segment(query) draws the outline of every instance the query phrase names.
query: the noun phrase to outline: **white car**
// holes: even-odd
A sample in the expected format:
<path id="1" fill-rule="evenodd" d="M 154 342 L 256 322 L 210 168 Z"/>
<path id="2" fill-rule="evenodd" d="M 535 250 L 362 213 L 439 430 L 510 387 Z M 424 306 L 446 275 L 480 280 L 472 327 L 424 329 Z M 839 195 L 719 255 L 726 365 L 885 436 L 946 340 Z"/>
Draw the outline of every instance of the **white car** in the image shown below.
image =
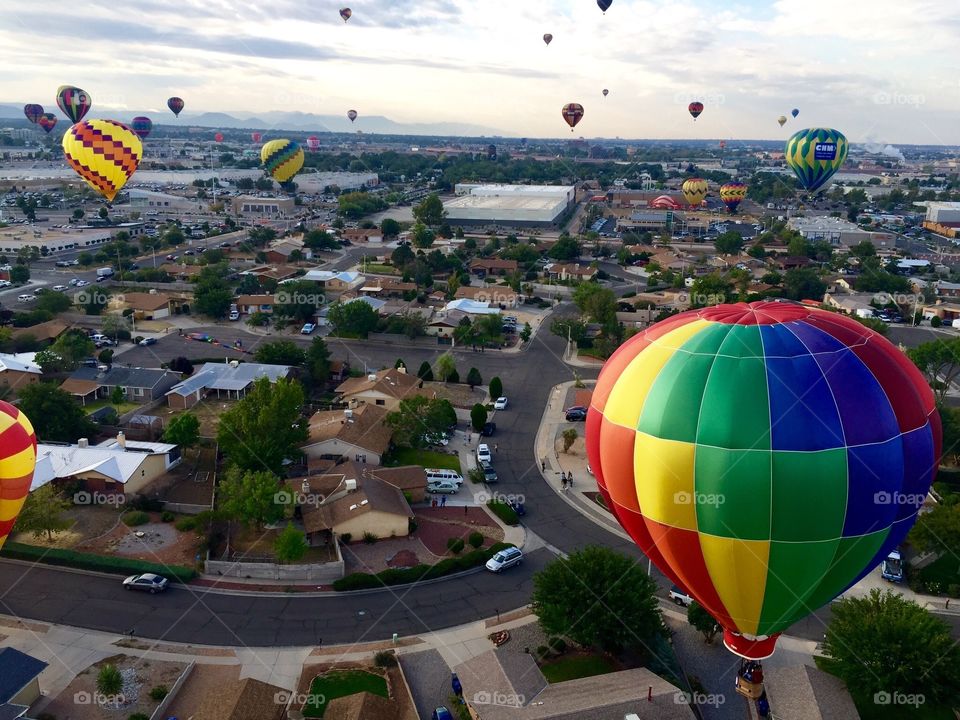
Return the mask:
<path id="1" fill-rule="evenodd" d="M 686 607 L 690 605 L 694 601 L 688 592 L 675 585 L 671 588 L 669 595 L 670 598 L 675 604 Z"/>
<path id="2" fill-rule="evenodd" d="M 494 406 L 494 410 L 505 410 L 508 405 L 508 401 L 507 397 L 501 396 L 495 401 Z"/>
<path id="3" fill-rule="evenodd" d="M 83 287 L 89 285 L 90 283 L 89 281 L 80 279 L 82 280 L 77 280 L 76 287 Z"/>
<path id="4" fill-rule="evenodd" d="M 485 566 L 487 570 L 497 573 L 514 566 L 521 564 L 523 556 L 521 549 L 514 547 L 510 547 L 498 552 L 488 560 Z"/>
<path id="5" fill-rule="evenodd" d="M 238 321 L 240 316 L 239 317 L 239 312 L 236 310 L 231 310 L 229 316 L 229 320 L 232 321 Z"/>
<path id="6" fill-rule="evenodd" d="M 308 335 L 311 334 L 315 329 L 315 324 L 311 323 L 307 323 L 302 326 L 300 333 Z"/>
<path id="7" fill-rule="evenodd" d="M 480 444 L 477 448 L 476 455 L 478 462 L 481 463 L 485 462 L 490 463 L 492 462 L 492 457 L 490 449 L 487 444 Z"/>
<path id="8" fill-rule="evenodd" d="M 35 300 L 36 296 L 29 294 L 22 294 L 18 296 L 18 302 L 29 302 Z"/>
<path id="9" fill-rule="evenodd" d="M 59 292 L 64 292 L 68 289 L 67 286 L 63 285 L 57 285 L 53 287 L 53 290 Z"/>

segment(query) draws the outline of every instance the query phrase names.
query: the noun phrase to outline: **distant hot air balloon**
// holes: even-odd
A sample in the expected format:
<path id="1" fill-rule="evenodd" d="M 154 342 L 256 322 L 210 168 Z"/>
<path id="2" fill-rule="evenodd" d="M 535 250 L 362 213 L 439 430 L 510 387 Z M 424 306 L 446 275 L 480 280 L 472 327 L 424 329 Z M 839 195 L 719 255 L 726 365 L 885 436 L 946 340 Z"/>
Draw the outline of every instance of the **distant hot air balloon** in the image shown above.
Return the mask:
<path id="1" fill-rule="evenodd" d="M 340 9 L 339 13 L 341 17 L 345 23 L 351 18 L 352 14 L 352 10 L 348 7 Z"/>
<path id="2" fill-rule="evenodd" d="M 605 89 L 602 90 L 602 93 L 604 97 L 608 96 L 609 92 L 609 90 L 605 88 Z"/>
<path id="3" fill-rule="evenodd" d="M 691 207 L 699 207 L 702 203 L 706 196 L 709 188 L 708 182 L 700 178 L 692 178 L 685 181 L 682 186 L 682 192 L 687 202 Z"/>
<path id="4" fill-rule="evenodd" d="M 132 119 L 130 127 L 141 139 L 145 139 L 149 135 L 152 130 L 152 122 L 149 117 L 139 116 Z"/>
<path id="5" fill-rule="evenodd" d="M 62 144 L 67 162 L 91 187 L 103 195 L 108 201 L 112 200 L 138 168 L 142 155 L 142 144 L 139 137 L 127 125 L 111 120 L 95 119 L 74 124 L 63 136 Z"/>
<path id="6" fill-rule="evenodd" d="M 786 143 L 785 152 L 786 163 L 793 169 L 804 189 L 810 192 L 816 192 L 823 187 L 844 163 L 848 152 L 848 143 L 846 137 L 839 131 L 827 128 L 816 128 L 802 130 L 793 135 Z"/>
<path id="7" fill-rule="evenodd" d="M 224 135 L 220 132 L 216 132 L 214 136 L 214 140 L 218 143 L 222 143 L 224 139 Z"/>
<path id="8" fill-rule="evenodd" d="M 703 111 L 704 107 L 703 103 L 698 101 L 692 101 L 688 106 L 688 111 L 695 121 Z"/>
<path id="9" fill-rule="evenodd" d="M 734 181 L 722 185 L 720 189 L 720 196 L 721 200 L 726 206 L 730 213 L 735 213 L 740 203 L 745 199 L 747 192 L 747 185 L 738 181 Z"/>
<path id="10" fill-rule="evenodd" d="M 612 4 L 612 0 L 597 0 L 597 4 L 601 10 L 605 13 L 609 8 Z"/>
<path id="11" fill-rule="evenodd" d="M 254 132 L 252 133 L 251 134 L 251 138 L 254 143 L 258 143 L 261 142 L 262 138 L 262 133 L 258 132 Z"/>
<path id="12" fill-rule="evenodd" d="M 544 41 L 546 45 L 548 45 L 552 42 L 553 38 L 553 34 L 547 33 L 543 35 L 543 41 Z"/>
<path id="13" fill-rule="evenodd" d="M 726 141 L 724 140 L 720 140 L 719 142 L 719 146 L 721 150 L 725 149 L 726 145 Z"/>
<path id="14" fill-rule="evenodd" d="M 85 91 L 79 88 L 72 86 L 63 85 L 58 88 L 56 98 L 57 104 L 61 111 L 70 119 L 72 123 L 76 123 L 82 120 L 89 110 L 91 105 L 91 98 Z"/>
<path id="15" fill-rule="evenodd" d="M 168 108 L 178 117 L 184 106 L 184 101 L 180 98 L 175 96 L 168 99 L 167 104 Z"/>
<path id="16" fill-rule="evenodd" d="M 574 127 L 580 122 L 584 115 L 584 110 L 583 106 L 577 103 L 568 103 L 562 107 L 562 115 L 564 119 L 570 127 L 572 133 Z"/>
<path id="17" fill-rule="evenodd" d="M 593 392 L 585 428 L 587 455 L 606 505 L 639 547 L 671 581 L 683 587 L 723 627 L 725 646 L 739 656 L 758 660 L 772 655 L 779 634 L 859 581 L 904 540 L 924 502 L 940 458 L 942 433 L 934 396 L 924 377 L 902 351 L 878 334 L 847 316 L 781 300 L 691 310 L 659 323 L 626 341 L 604 365 Z"/>
<path id="18" fill-rule="evenodd" d="M 317 151 L 320 146 L 320 139 L 316 136 L 309 136 L 307 139 L 307 145 L 309 150 L 313 151 Z"/>
<path id="19" fill-rule="evenodd" d="M 54 129 L 58 121 L 56 116 L 52 113 L 43 113 L 40 117 L 38 121 L 39 126 L 48 134 Z"/>
<path id="20" fill-rule="evenodd" d="M 304 165 L 304 154 L 302 149 L 297 143 L 287 139 L 276 139 L 268 142 L 261 147 L 261 160 L 264 167 L 269 174 L 281 184 L 289 182 Z"/>
<path id="21" fill-rule="evenodd" d="M 28 418 L 13 405 L 0 401 L 0 436 L 3 440 L 0 444 L 0 549 L 12 530 L 30 490 L 36 463 L 37 443 L 35 432 Z"/>
<path id="22" fill-rule="evenodd" d="M 781 115 L 778 119 L 777 121 L 782 128 L 787 121 L 787 119 L 785 116 Z"/>
<path id="23" fill-rule="evenodd" d="M 798 110 L 800 109 L 794 108 L 791 112 L 792 117 L 795 118 L 799 115 L 800 111 Z"/>
<path id="24" fill-rule="evenodd" d="M 34 124 L 37 124 L 40 117 L 44 114 L 44 110 L 42 106 L 38 104 L 28 104 L 24 106 L 24 114 L 29 121 Z"/>
<path id="25" fill-rule="evenodd" d="M 356 110 L 351 109 L 347 112 L 347 116 L 350 120 L 351 122 L 355 121 L 358 116 L 358 114 Z"/>

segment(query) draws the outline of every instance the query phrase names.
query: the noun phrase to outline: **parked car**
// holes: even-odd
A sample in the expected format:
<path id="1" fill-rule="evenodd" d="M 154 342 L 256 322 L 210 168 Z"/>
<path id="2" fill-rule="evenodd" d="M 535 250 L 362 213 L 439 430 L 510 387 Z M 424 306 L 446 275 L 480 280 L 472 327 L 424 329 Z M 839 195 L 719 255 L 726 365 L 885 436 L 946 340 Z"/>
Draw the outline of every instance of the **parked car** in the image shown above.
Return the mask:
<path id="1" fill-rule="evenodd" d="M 586 421 L 587 409 L 581 406 L 576 406 L 567 409 L 565 412 L 565 420 L 569 422 Z"/>
<path id="2" fill-rule="evenodd" d="M 430 483 L 427 484 L 427 492 L 433 494 L 456 494 L 459 489 L 459 485 L 451 481 L 444 480 Z"/>
<path id="3" fill-rule="evenodd" d="M 492 422 L 486 422 L 479 434 L 484 437 L 489 437 L 493 435 L 496 431 L 496 423 Z"/>
<path id="4" fill-rule="evenodd" d="M 301 334 L 310 335 L 315 329 L 315 324 L 311 323 L 305 323 L 301 329 Z"/>
<path id="5" fill-rule="evenodd" d="M 22 294 L 18 296 L 18 302 L 30 302 L 36 299 L 36 296 L 32 294 Z"/>
<path id="6" fill-rule="evenodd" d="M 511 508 L 514 510 L 518 517 L 522 517 L 526 515 L 524 503 L 514 500 L 509 503 Z"/>
<path id="7" fill-rule="evenodd" d="M 490 449 L 487 444 L 479 444 L 477 448 L 476 455 L 478 462 L 492 462 L 492 457 Z"/>
<path id="8" fill-rule="evenodd" d="M 240 316 L 239 317 L 239 312 L 236 310 L 232 310 L 229 314 L 229 320 L 232 321 L 238 321 Z"/>
<path id="9" fill-rule="evenodd" d="M 86 286 L 90 284 L 90 282 L 86 280 L 79 279 L 76 283 L 76 287 L 82 287 Z"/>
<path id="10" fill-rule="evenodd" d="M 67 291 L 68 287 L 64 285 L 57 285 L 53 287 L 53 290 L 57 292 L 62 292 Z"/>
<path id="11" fill-rule="evenodd" d="M 492 572 L 498 573 L 513 566 L 518 565 L 522 562 L 522 552 L 519 548 L 511 547 L 498 552 L 486 562 L 486 569 Z"/>
<path id="12" fill-rule="evenodd" d="M 454 716 L 452 715 L 451 711 L 444 706 L 436 708 L 431 715 L 431 720 L 454 720 Z"/>
<path id="13" fill-rule="evenodd" d="M 143 574 L 130 576 L 123 580 L 124 589 L 129 590 L 140 590 L 147 591 L 153 594 L 160 592 L 168 588 L 169 582 L 165 577 L 151 573 L 145 573 Z"/>
<path id="14" fill-rule="evenodd" d="M 447 436 L 438 432 L 437 434 L 430 434 L 426 435 L 424 439 L 428 444 L 433 445 L 437 445 L 446 446 L 449 444 L 449 440 Z"/>
<path id="15" fill-rule="evenodd" d="M 502 396 L 495 401 L 494 406 L 494 410 L 505 410 L 508 405 L 508 397 Z"/>
<path id="16" fill-rule="evenodd" d="M 480 467 L 483 472 L 485 482 L 498 482 L 498 475 L 490 462 L 480 462 Z"/>
<path id="17" fill-rule="evenodd" d="M 669 593 L 669 597 L 675 604 L 686 607 L 690 605 L 694 601 L 688 592 L 675 585 L 673 585 Z"/>
<path id="18" fill-rule="evenodd" d="M 157 344 L 157 338 L 149 337 L 151 338 L 146 338 L 142 339 L 139 343 L 140 346 L 148 346 Z"/>

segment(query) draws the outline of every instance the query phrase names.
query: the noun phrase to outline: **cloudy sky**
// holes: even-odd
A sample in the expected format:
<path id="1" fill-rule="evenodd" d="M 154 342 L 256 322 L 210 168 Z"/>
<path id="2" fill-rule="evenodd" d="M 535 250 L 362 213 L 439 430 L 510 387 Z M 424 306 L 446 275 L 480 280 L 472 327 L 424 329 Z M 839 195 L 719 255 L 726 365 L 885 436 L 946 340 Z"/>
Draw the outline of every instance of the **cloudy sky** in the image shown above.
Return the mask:
<path id="1" fill-rule="evenodd" d="M 559 137 L 567 131 L 559 112 L 564 102 L 582 102 L 587 113 L 576 131 L 586 137 L 663 138 L 786 138 L 792 128 L 823 124 L 842 129 L 852 141 L 960 145 L 960 52 L 960 3 L 936 0 L 615 0 L 606 15 L 590 0 L 127 0 L 4 0 L 0 5 L 0 62 L 5 101 L 49 104 L 58 84 L 73 84 L 90 91 L 98 109 L 155 111 L 161 118 L 167 96 L 181 95 L 190 111 L 265 111 L 291 109 L 338 116 L 350 108 L 402 122 L 472 122 L 518 136 Z M 690 99 L 700 99 L 708 106 L 696 124 L 685 112 Z M 775 120 L 797 106 L 801 116 L 781 130 Z M 346 25 L 337 12 L 348 1 L 354 15 Z M 540 39 L 547 31 L 555 36 L 549 48 Z"/>

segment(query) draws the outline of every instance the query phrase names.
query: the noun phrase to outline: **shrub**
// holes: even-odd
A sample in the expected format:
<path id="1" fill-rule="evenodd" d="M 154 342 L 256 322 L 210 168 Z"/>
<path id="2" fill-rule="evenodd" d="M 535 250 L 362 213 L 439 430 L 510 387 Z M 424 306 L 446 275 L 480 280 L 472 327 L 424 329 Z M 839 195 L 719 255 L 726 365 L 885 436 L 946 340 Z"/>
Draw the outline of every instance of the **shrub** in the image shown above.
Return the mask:
<path id="1" fill-rule="evenodd" d="M 395 655 L 392 651 L 386 650 L 381 650 L 376 653 L 374 657 L 374 663 L 376 667 L 386 668 L 389 667 L 393 667 L 397 665 L 397 660 Z"/>
<path id="2" fill-rule="evenodd" d="M 458 555 L 464 548 L 465 544 L 462 538 L 448 538 L 447 543 L 447 547 L 453 554 Z"/>
<path id="3" fill-rule="evenodd" d="M 157 701 L 161 701 L 166 697 L 169 692 L 168 688 L 163 685 L 158 685 L 150 690 L 149 695 L 153 700 Z"/>
<path id="4" fill-rule="evenodd" d="M 480 484 L 485 482 L 485 475 L 482 469 L 478 467 L 473 467 L 468 472 L 468 479 L 473 483 Z"/>
<path id="5" fill-rule="evenodd" d="M 930 321 L 931 327 L 936 328 L 941 327 L 943 323 L 941 318 L 937 316 L 933 316 Z"/>
<path id="6" fill-rule="evenodd" d="M 513 508 L 506 503 L 494 500 L 490 500 L 487 504 L 488 508 L 501 520 L 505 523 L 512 526 L 519 524 L 519 518 Z"/>
<path id="7" fill-rule="evenodd" d="M 352 534 L 348 532 L 349 533 L 344 533 L 339 536 L 342 543 L 345 544 L 349 544 L 352 539 Z"/>
<path id="8" fill-rule="evenodd" d="M 408 534 L 413 534 L 418 528 L 418 521 L 413 517 L 408 518 Z"/>
<path id="9" fill-rule="evenodd" d="M 150 720 L 149 716 L 144 713 L 134 713 L 129 716 L 127 720 Z"/>
<path id="10" fill-rule="evenodd" d="M 173 512 L 168 511 L 164 511 L 161 515 L 161 521 L 168 523 L 175 521 L 175 516 Z"/>
<path id="11" fill-rule="evenodd" d="M 468 542 L 474 549 L 478 549 L 482 546 L 484 541 L 484 537 L 482 533 L 475 531 L 470 534 L 468 538 Z"/>
<path id="12" fill-rule="evenodd" d="M 143 525 L 149 522 L 150 518 L 146 512 L 135 510 L 125 514 L 122 519 L 125 525 L 132 527 Z"/>
<path id="13" fill-rule="evenodd" d="M 363 542 L 367 544 L 375 544 L 379 538 L 373 533 L 368 531 L 364 531 L 362 538 Z"/>
<path id="14" fill-rule="evenodd" d="M 951 598 L 960 598 L 960 584 L 954 583 L 948 584 L 947 593 Z"/>
<path id="15" fill-rule="evenodd" d="M 129 509 L 138 510 L 146 512 L 159 512 L 163 510 L 164 505 L 164 501 L 154 498 L 150 498 L 144 495 L 136 494 L 128 504 Z"/>
<path id="16" fill-rule="evenodd" d="M 548 657 L 551 653 L 550 649 L 545 645 L 541 645 L 536 648 L 536 653 L 542 658 Z"/>
<path id="17" fill-rule="evenodd" d="M 119 694 L 122 689 L 122 677 L 118 669 L 113 664 L 107 664 L 102 667 L 99 672 L 97 677 L 96 684 L 97 689 L 101 694 L 111 696 Z"/>
<path id="18" fill-rule="evenodd" d="M 567 643 L 563 638 L 557 637 L 553 637 L 548 640 L 548 644 L 551 649 L 557 654 L 561 654 L 566 651 L 567 647 Z"/>
<path id="19" fill-rule="evenodd" d="M 195 530 L 197 525 L 196 517 L 187 516 L 186 517 L 182 517 L 176 520 L 175 527 L 179 532 L 189 532 Z"/>
<path id="20" fill-rule="evenodd" d="M 188 582 L 196 577 L 195 569 L 178 566 L 169 566 L 131 558 L 98 555 L 57 548 L 50 548 L 9 542 L 4 545 L 0 556 L 66 567 L 125 575 L 139 574 L 149 572 L 159 574 L 180 582 Z"/>

